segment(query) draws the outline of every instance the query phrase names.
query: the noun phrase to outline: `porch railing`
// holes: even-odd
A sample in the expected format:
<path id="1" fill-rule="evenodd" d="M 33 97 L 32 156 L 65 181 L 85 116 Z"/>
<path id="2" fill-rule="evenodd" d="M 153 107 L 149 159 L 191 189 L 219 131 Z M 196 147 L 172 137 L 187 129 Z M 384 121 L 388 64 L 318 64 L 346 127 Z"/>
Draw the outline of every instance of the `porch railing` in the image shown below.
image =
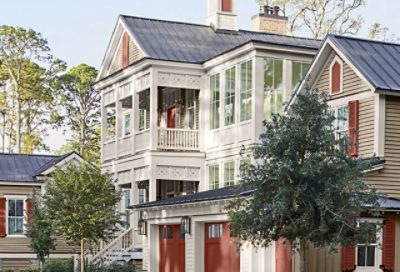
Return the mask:
<path id="1" fill-rule="evenodd" d="M 199 151 L 199 141 L 200 135 L 199 130 L 183 129 L 162 128 L 158 128 L 158 149 L 167 150 L 191 151 Z"/>

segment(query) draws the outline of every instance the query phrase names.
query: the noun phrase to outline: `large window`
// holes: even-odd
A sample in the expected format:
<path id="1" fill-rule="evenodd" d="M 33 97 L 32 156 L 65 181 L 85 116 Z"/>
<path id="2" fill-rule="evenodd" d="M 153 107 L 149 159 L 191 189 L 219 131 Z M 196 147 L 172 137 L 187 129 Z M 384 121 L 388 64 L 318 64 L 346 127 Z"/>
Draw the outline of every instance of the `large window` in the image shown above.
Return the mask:
<path id="1" fill-rule="evenodd" d="M 240 121 L 243 121 L 250 120 L 252 115 L 252 87 L 253 83 L 252 76 L 253 73 L 252 68 L 252 60 L 245 62 L 240 65 Z"/>
<path id="2" fill-rule="evenodd" d="M 232 186 L 234 185 L 235 177 L 235 165 L 234 161 L 229 161 L 231 162 L 225 162 L 224 165 L 224 186 Z"/>
<path id="3" fill-rule="evenodd" d="M 308 69 L 309 65 L 308 63 L 302 62 L 293 61 L 292 64 L 292 91 L 293 91 L 297 88 L 304 77 Z"/>
<path id="4" fill-rule="evenodd" d="M 150 92 L 149 90 L 141 92 L 138 96 L 139 100 L 138 119 L 138 130 L 141 131 L 149 129 L 150 125 L 149 119 L 150 117 Z"/>
<path id="5" fill-rule="evenodd" d="M 268 119 L 271 118 L 272 114 L 279 114 L 282 112 L 285 95 L 283 85 L 283 61 L 278 59 L 265 58 L 264 61 L 264 117 Z"/>
<path id="6" fill-rule="evenodd" d="M 209 189 L 211 190 L 220 188 L 219 187 L 219 165 L 217 164 L 215 165 L 210 165 L 209 168 Z"/>
<path id="7" fill-rule="evenodd" d="M 335 120 L 333 125 L 335 132 L 335 138 L 338 142 L 341 149 L 346 148 L 347 144 L 348 132 L 348 107 L 347 105 L 345 106 L 341 106 L 333 109 L 334 117 L 335 115 Z"/>
<path id="8" fill-rule="evenodd" d="M 210 77 L 210 129 L 215 129 L 219 128 L 220 116 L 220 74 L 217 74 Z"/>
<path id="9" fill-rule="evenodd" d="M 113 104 L 107 105 L 106 108 L 106 140 L 109 141 L 115 140 L 116 130 L 116 107 L 114 102 Z"/>
<path id="10" fill-rule="evenodd" d="M 224 125 L 227 126 L 231 125 L 235 123 L 235 77 L 236 79 L 235 72 L 235 67 L 234 67 L 225 71 L 225 101 L 224 106 L 225 114 Z"/>
<path id="11" fill-rule="evenodd" d="M 9 199 L 8 202 L 8 235 L 22 235 L 23 233 L 24 217 L 24 200 L 18 199 Z"/>

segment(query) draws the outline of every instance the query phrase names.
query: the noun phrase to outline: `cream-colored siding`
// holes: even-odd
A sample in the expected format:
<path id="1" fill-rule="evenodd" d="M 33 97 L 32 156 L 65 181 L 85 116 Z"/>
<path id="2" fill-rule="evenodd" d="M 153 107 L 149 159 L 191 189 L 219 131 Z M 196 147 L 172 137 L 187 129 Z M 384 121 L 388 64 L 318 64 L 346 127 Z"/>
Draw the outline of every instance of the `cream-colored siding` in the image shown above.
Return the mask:
<path id="1" fill-rule="evenodd" d="M 110 75 L 118 71 L 123 69 L 122 56 L 123 52 L 122 45 L 122 41 L 121 41 L 117 50 L 115 53 L 114 58 L 109 70 L 109 75 Z M 143 54 L 142 53 L 138 47 L 130 37 L 129 44 L 129 64 L 135 63 L 137 61 L 143 58 Z"/>
<path id="2" fill-rule="evenodd" d="M 331 253 L 329 248 L 315 248 L 310 245 L 307 252 L 306 256 L 307 270 L 309 272 L 322 272 L 320 271 L 329 272 L 341 272 L 341 253 L 340 249 L 335 253 L 333 252 Z"/>
<path id="3" fill-rule="evenodd" d="M 375 113 L 374 106 L 374 99 L 372 95 L 371 97 L 364 99 L 360 99 L 359 110 L 359 155 L 365 157 L 371 157 L 374 153 L 374 111 Z"/>
<path id="4" fill-rule="evenodd" d="M 380 191 L 387 194 L 391 197 L 400 198 L 400 98 L 388 96 L 386 98 L 385 121 L 385 163 L 384 168 L 377 173 L 366 177 L 366 182 L 374 186 Z"/>
<path id="5" fill-rule="evenodd" d="M 2 259 L 1 265 L 0 269 L 4 270 L 19 271 L 25 270 L 29 268 L 37 268 L 37 261 L 33 259 L 15 259 L 9 258 L 11 259 Z"/>
<path id="6" fill-rule="evenodd" d="M 39 191 L 40 193 L 41 187 L 39 186 L 30 186 L 20 185 L 22 186 L 16 185 L 0 185 L 0 195 L 25 195 L 32 195 L 34 190 Z"/>

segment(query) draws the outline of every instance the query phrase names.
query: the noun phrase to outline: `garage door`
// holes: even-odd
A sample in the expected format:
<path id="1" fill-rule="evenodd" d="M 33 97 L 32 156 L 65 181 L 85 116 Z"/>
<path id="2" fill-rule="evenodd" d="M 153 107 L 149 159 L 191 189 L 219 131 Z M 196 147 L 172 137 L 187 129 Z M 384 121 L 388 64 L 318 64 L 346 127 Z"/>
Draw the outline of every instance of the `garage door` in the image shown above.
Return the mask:
<path id="1" fill-rule="evenodd" d="M 167 225 L 163 226 L 160 226 L 159 230 L 160 252 L 160 272 L 185 272 L 185 242 L 184 235 L 181 235 L 180 230 L 180 225 Z"/>
<path id="2" fill-rule="evenodd" d="M 226 221 L 223 223 L 207 223 L 205 226 L 205 272 L 224 272 L 228 271 L 233 272 L 240 272 L 240 254 L 237 250 L 236 243 L 234 242 L 234 238 L 231 237 L 229 225 Z"/>

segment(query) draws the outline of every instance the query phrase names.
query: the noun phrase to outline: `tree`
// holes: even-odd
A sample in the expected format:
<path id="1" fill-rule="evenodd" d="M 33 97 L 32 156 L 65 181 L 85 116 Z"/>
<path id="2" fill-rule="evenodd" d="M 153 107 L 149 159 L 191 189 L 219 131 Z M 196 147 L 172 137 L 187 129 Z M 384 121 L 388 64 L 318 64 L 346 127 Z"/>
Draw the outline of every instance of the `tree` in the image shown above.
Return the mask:
<path id="1" fill-rule="evenodd" d="M 116 206 L 121 198 L 121 193 L 116 191 L 111 181 L 111 176 L 107 174 L 101 174 L 100 170 L 87 163 L 80 165 L 70 163 L 64 170 L 60 169 L 56 170 L 52 176 L 47 181 L 44 202 L 56 234 L 64 237 L 70 243 L 74 245 L 80 245 L 81 251 L 81 271 L 83 272 L 84 256 L 84 251 L 85 245 L 91 245 L 96 243 L 101 240 L 105 240 L 111 237 L 117 231 L 116 227 L 120 223 L 120 215 L 116 211 Z"/>
<path id="2" fill-rule="evenodd" d="M 376 225 L 364 223 L 360 224 L 357 219 L 361 214 L 379 210 L 378 193 L 363 182 L 364 172 L 371 167 L 374 160 L 367 160 L 360 158 L 354 158 L 347 155 L 346 148 L 338 148 L 339 142 L 335 140 L 333 124 L 334 119 L 327 104 L 325 95 L 318 92 L 307 91 L 298 95 L 287 116 L 274 116 L 272 120 L 264 123 L 264 130 L 259 143 L 250 148 L 255 164 L 245 163 L 241 170 L 241 185 L 255 190 L 251 198 L 239 198 L 232 201 L 227 207 L 234 235 L 238 235 L 242 241 L 249 241 L 254 245 L 268 246 L 269 244 L 282 238 L 289 242 L 293 250 L 299 250 L 301 262 L 301 271 L 305 272 L 305 254 L 306 246 L 309 242 L 316 247 L 330 246 L 334 250 L 336 245 L 348 246 L 358 242 L 367 243 L 374 240 L 376 233 Z"/>
<path id="3" fill-rule="evenodd" d="M 323 39 L 328 33 L 356 35 L 362 26 L 363 20 L 361 16 L 355 16 L 354 13 L 357 9 L 365 4 L 365 0 L 255 0 L 261 5 L 276 5 L 281 7 L 284 15 L 289 17 L 289 32 L 293 34 L 300 30 L 304 31 L 304 27 L 311 33 L 312 38 Z"/>
<path id="4" fill-rule="evenodd" d="M 393 33 L 390 33 L 390 31 L 388 27 L 385 27 L 380 24 L 381 23 L 376 22 L 370 27 L 368 35 L 368 38 L 374 40 L 379 40 L 389 42 L 399 42 L 400 39 Z"/>
<path id="5" fill-rule="evenodd" d="M 75 150 L 88 161 L 98 164 L 100 156 L 100 130 L 99 126 L 100 120 L 100 93 L 92 87 L 98 72 L 95 68 L 85 64 L 81 64 L 69 70 L 60 80 L 59 85 L 60 103 L 62 104 L 64 113 L 61 116 L 64 122 L 72 132 L 72 139 L 63 149 Z"/>
<path id="6" fill-rule="evenodd" d="M 51 223 L 48 216 L 47 210 L 43 204 L 42 199 L 39 194 L 34 194 L 33 199 L 32 219 L 27 225 L 27 235 L 30 239 L 30 246 L 35 253 L 36 253 L 42 267 L 43 267 L 45 262 L 45 258 L 50 255 L 50 251 L 55 249 L 55 238 Z"/>

